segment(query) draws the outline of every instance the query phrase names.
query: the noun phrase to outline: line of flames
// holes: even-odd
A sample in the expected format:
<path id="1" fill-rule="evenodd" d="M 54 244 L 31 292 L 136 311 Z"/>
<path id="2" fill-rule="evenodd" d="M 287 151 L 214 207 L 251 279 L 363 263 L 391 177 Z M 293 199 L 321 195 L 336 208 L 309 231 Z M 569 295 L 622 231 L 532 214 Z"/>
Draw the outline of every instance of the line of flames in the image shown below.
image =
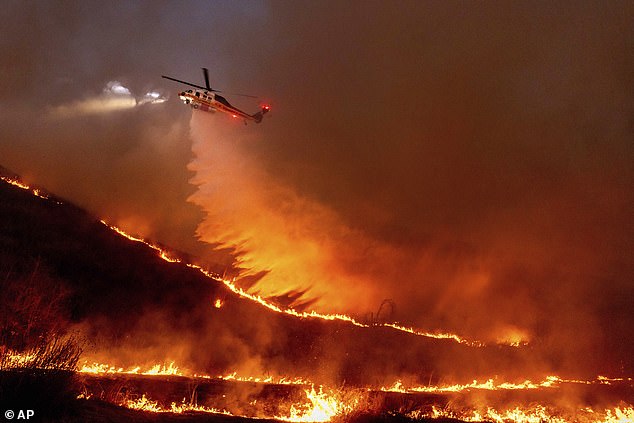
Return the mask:
<path id="1" fill-rule="evenodd" d="M 325 389 L 320 386 L 317 390 L 313 384 L 309 389 L 305 389 L 306 400 L 301 402 L 290 405 L 288 414 L 277 414 L 273 416 L 265 416 L 264 418 L 296 423 L 321 422 L 327 422 L 336 417 L 349 414 L 356 410 L 362 402 L 363 395 L 359 390 L 354 396 L 347 395 L 346 400 L 341 400 L 342 396 L 340 392 Z M 184 399 L 180 405 L 173 401 L 169 407 L 165 407 L 143 394 L 140 398 L 124 400 L 119 404 L 131 409 L 157 413 L 175 413 L 200 412 L 248 418 L 261 418 L 261 416 L 236 415 L 226 410 L 186 403 Z"/>
<path id="2" fill-rule="evenodd" d="M 544 388 L 556 388 L 565 383 L 572 384 L 594 385 L 592 384 L 610 385 L 614 382 L 633 381 L 634 379 L 630 378 L 612 378 L 601 375 L 592 380 L 564 379 L 555 375 L 550 375 L 540 382 L 534 382 L 527 380 L 520 383 L 502 382 L 497 382 L 493 379 L 489 379 L 485 382 L 480 382 L 476 380 L 466 384 L 439 385 L 417 386 L 406 387 L 400 379 L 390 386 L 384 386 L 378 389 L 385 392 L 412 393 L 418 392 L 423 393 L 437 393 L 462 392 L 472 390 L 528 390 Z"/>
<path id="3" fill-rule="evenodd" d="M 341 392 L 320 386 L 316 388 L 314 384 L 304 379 L 285 377 L 274 378 L 270 376 L 264 377 L 250 377 L 238 376 L 236 372 L 222 376 L 200 375 L 196 374 L 190 375 L 180 370 L 174 362 L 164 364 L 157 364 L 144 369 L 140 366 L 134 366 L 126 369 L 104 364 L 95 363 L 91 364 L 84 363 L 77 372 L 102 376 L 118 374 L 152 376 L 178 376 L 255 383 L 272 384 L 299 385 L 308 386 L 304 390 L 306 401 L 290 405 L 288 414 L 282 415 L 267 416 L 267 418 L 290 422 L 329 422 L 333 417 L 352 412 L 357 408 L 362 397 L 362 390 L 356 390 L 354 396 L 348 395 L 344 401 Z M 139 398 L 122 400 L 119 405 L 132 409 L 158 413 L 174 413 L 201 412 L 228 415 L 235 415 L 228 411 L 187 403 L 184 399 L 181 404 L 174 402 L 168 407 L 161 406 L 158 402 L 149 398 L 145 393 Z M 28 367 L 32 361 L 33 355 L 29 353 L 19 353 L 8 350 L 2 350 L 2 370 L 16 369 Z M 89 399 L 91 394 L 80 394 L 77 399 Z M 255 416 L 239 416 L 250 418 Z"/>
<path id="4" fill-rule="evenodd" d="M 404 415 L 412 420 L 441 419 L 457 419 L 468 422 L 521 423 L 567 423 L 571 422 L 586 423 L 634 423 L 634 407 L 630 406 L 608 408 L 601 411 L 596 411 L 590 408 L 584 408 L 577 410 L 574 416 L 563 416 L 540 405 L 524 408 L 516 407 L 512 409 L 500 410 L 490 407 L 485 410 L 474 410 L 458 412 L 447 408 L 440 408 L 432 406 L 431 411 L 415 410 Z M 308 401 L 291 405 L 289 413 L 285 415 L 274 415 L 273 419 L 290 422 L 327 422 L 339 417 L 345 416 L 359 410 L 361 402 L 361 397 L 357 397 L 351 401 L 347 402 L 340 401 L 334 396 L 312 387 L 304 391 Z M 148 399 L 144 394 L 141 398 L 134 400 L 126 400 L 121 404 L 129 408 L 158 413 L 181 413 L 193 411 L 236 416 L 228 411 L 184 403 L 180 404 L 172 403 L 169 408 L 160 406 L 158 402 Z M 253 418 L 253 416 L 238 416 L 248 418 Z"/>
<path id="5" fill-rule="evenodd" d="M 456 411 L 449 408 L 441 408 L 434 406 L 426 410 L 416 410 L 408 412 L 404 415 L 412 420 L 442 419 L 457 419 L 468 422 L 521 423 L 567 423 L 571 422 L 586 423 L 634 423 L 634 407 L 630 406 L 607 408 L 601 411 L 596 411 L 587 407 L 576 410 L 573 415 L 566 415 L 541 405 L 536 405 L 524 408 L 518 407 L 502 410 L 491 407 L 484 409 L 477 409 Z M 354 395 L 345 396 L 340 392 L 312 387 L 305 389 L 306 401 L 301 402 L 291 405 L 288 414 L 284 415 L 279 414 L 269 418 L 290 422 L 326 422 L 357 412 L 363 412 L 364 396 L 358 392 Z M 182 404 L 172 403 L 170 407 L 165 407 L 143 395 L 139 399 L 122 401 L 121 405 L 134 409 L 159 413 L 181 413 L 193 411 L 236 416 L 228 411 L 219 409 L 188 404 L 183 400 Z M 256 416 L 243 416 L 238 417 L 253 418 Z"/>
<path id="6" fill-rule="evenodd" d="M 373 325 L 362 323 L 350 316 L 342 314 L 329 314 L 312 311 L 308 312 L 304 311 L 300 312 L 292 308 L 282 308 L 270 302 L 258 295 L 250 293 L 234 284 L 234 280 L 230 280 L 223 278 L 219 275 L 211 272 L 196 264 L 186 263 L 170 254 L 170 252 L 157 245 L 146 240 L 132 235 L 113 225 L 112 225 L 101 219 L 101 223 L 122 236 L 132 241 L 142 243 L 156 251 L 159 257 L 168 262 L 173 263 L 180 263 L 185 265 L 200 272 L 205 276 L 215 281 L 223 283 L 227 288 L 239 296 L 248 299 L 261 305 L 275 312 L 289 315 L 300 318 L 314 318 L 331 321 L 343 321 L 358 327 L 366 328 L 373 327 L 386 327 L 414 335 L 438 339 L 448 339 L 463 344 L 475 347 L 480 347 L 485 346 L 485 343 L 477 340 L 470 340 L 455 334 L 449 333 L 435 333 L 421 330 L 411 327 L 403 326 L 396 323 L 378 323 Z M 519 343 L 509 343 L 508 346 L 519 346 Z"/>
<path id="7" fill-rule="evenodd" d="M 173 362 L 157 364 L 143 368 L 142 366 L 131 366 L 126 368 L 100 363 L 94 362 L 90 364 L 86 360 L 79 369 L 80 373 L 99 375 L 113 375 L 117 374 L 132 375 L 157 376 L 177 376 L 201 379 L 215 379 L 229 381 L 285 385 L 312 385 L 311 381 L 298 377 L 278 376 L 280 377 L 268 376 L 241 376 L 236 372 L 215 376 L 190 372 L 183 370 Z"/>
<path id="8" fill-rule="evenodd" d="M 9 184 L 30 192 L 35 196 L 43 199 L 53 201 L 58 204 L 62 204 L 60 202 L 53 200 L 39 189 L 30 187 L 29 185 L 25 184 L 19 180 L 0 175 L 0 180 L 1 180 Z"/>
<path id="9" fill-rule="evenodd" d="M 462 420 L 474 422 L 491 421 L 498 423 L 508 422 L 525 423 L 564 423 L 570 421 L 594 423 L 634 423 L 634 406 L 617 407 L 598 412 L 588 408 L 581 409 L 579 415 L 572 420 L 550 413 L 543 405 L 530 408 L 522 409 L 518 407 L 507 410 L 498 410 L 489 407 L 485 410 L 473 410 L 469 412 L 460 412 L 434 407 L 429 411 L 415 410 L 406 415 L 412 419 L 433 418 L 458 418 Z M 242 377 L 233 373 L 225 376 L 191 375 L 197 377 L 250 382 L 310 385 L 310 389 L 304 389 L 308 401 L 291 405 L 289 415 L 276 415 L 274 419 L 291 422 L 325 422 L 354 411 L 359 407 L 360 399 L 359 395 L 343 402 L 333 390 L 324 391 L 321 385 L 317 391 L 314 385 L 303 379 L 260 377 Z M 496 383 L 491 379 L 481 383 L 476 381 L 462 385 L 430 386 L 405 388 L 400 380 L 380 390 L 392 392 L 459 392 L 472 389 L 496 390 L 501 389 L 532 389 L 557 387 L 560 383 L 603 384 L 633 379 L 613 378 L 599 376 L 593 381 L 572 380 L 562 379 L 556 376 L 549 376 L 544 381 L 536 383 L 526 381 L 520 384 Z M 276 312 L 288 314 L 301 318 L 315 318 L 344 321 L 360 327 L 371 327 L 349 316 L 340 314 L 325 314 L 314 312 L 299 312 L 293 309 L 283 309 L 256 295 L 251 294 L 236 286 L 232 281 L 224 279 L 194 264 L 184 263 L 189 267 L 196 269 L 211 279 L 224 283 L 230 290 L 242 297 L 256 302 Z M 84 373 L 103 374 L 115 373 L 136 374 L 151 376 L 162 375 L 173 375 L 186 376 L 173 362 L 166 365 L 156 365 L 144 370 L 139 366 L 126 369 L 100 364 L 84 365 L 79 371 Z M 180 404 L 172 403 L 169 408 L 162 407 L 156 402 L 143 395 L 138 399 L 125 401 L 122 405 L 130 408 L 154 412 L 184 413 L 193 411 L 230 415 L 229 411 L 184 403 Z M 457 342 L 473 346 L 485 345 L 478 341 L 471 341 L 457 335 L 448 333 L 431 333 L 393 323 L 383 323 L 378 325 L 421 336 L 453 340 Z M 183 262 L 160 247 L 144 240 L 133 236 L 102 220 L 103 224 L 130 240 L 143 243 L 156 251 L 163 260 L 170 262 Z M 28 191 L 40 198 L 60 203 L 52 199 L 41 191 L 12 178 L 0 176 L 0 180 Z M 18 367 L 29 361 L 29 357 L 3 351 L 4 368 Z"/>
<path id="10" fill-rule="evenodd" d="M 633 382 L 634 378 L 612 378 L 605 376 L 599 376 L 591 380 L 565 379 L 558 376 L 548 376 L 540 382 L 525 381 L 521 383 L 496 382 L 492 379 L 482 382 L 474 381 L 468 384 L 438 385 L 405 387 L 400 380 L 392 385 L 375 389 L 371 388 L 343 391 L 316 385 L 305 379 L 285 377 L 244 377 L 233 373 L 222 376 L 215 376 L 192 374 L 182 370 L 173 362 L 145 367 L 136 366 L 125 369 L 105 364 L 94 363 L 90 365 L 86 363 L 79 369 L 80 373 L 101 375 L 118 374 L 125 374 L 151 376 L 178 376 L 243 382 L 273 384 L 300 385 L 305 386 L 306 401 L 290 405 L 288 414 L 267 417 L 290 422 L 326 422 L 336 417 L 362 410 L 364 402 L 364 392 L 377 391 L 405 393 L 421 392 L 428 393 L 462 393 L 474 390 L 528 390 L 548 388 L 555 389 L 566 383 L 589 385 L 595 384 L 608 385 L 618 382 Z M 597 411 L 587 408 L 580 408 L 572 417 L 550 410 L 543 406 L 537 405 L 532 407 L 503 410 L 492 408 L 455 411 L 450 408 L 431 407 L 431 409 L 410 411 L 406 416 L 413 419 L 438 418 L 453 418 L 471 422 L 491 421 L 497 423 L 509 422 L 522 423 L 566 423 L 570 422 L 593 423 L 634 423 L 634 408 L 630 405 Z M 173 403 L 168 407 L 162 406 L 144 394 L 140 398 L 123 400 L 120 405 L 133 409 L 151 412 L 170 413 L 201 412 L 232 415 L 229 411 L 186 403 L 184 399 L 181 404 Z M 32 357 L 27 353 L 17 353 L 10 351 L 3 351 L 3 369 L 26 366 Z"/>
<path id="11" fill-rule="evenodd" d="M 405 414 L 409 418 L 417 420 L 431 418 L 437 419 L 442 418 L 457 419 L 469 422 L 484 422 L 505 423 L 509 422 L 520 423 L 566 423 L 570 422 L 589 423 L 634 423 L 634 407 L 628 406 L 609 408 L 602 411 L 596 411 L 590 408 L 583 408 L 576 411 L 574 416 L 568 417 L 549 411 L 545 406 L 537 405 L 532 407 L 523 408 L 517 407 L 505 410 L 499 410 L 489 407 L 484 410 L 474 410 L 463 412 L 457 412 L 447 408 L 432 407 L 431 411 L 416 410 Z"/>
<path id="12" fill-rule="evenodd" d="M 142 243 L 156 251 L 163 261 L 174 263 L 180 263 L 197 270 L 210 279 L 222 283 L 230 290 L 241 297 L 256 302 L 272 311 L 289 315 L 300 318 L 314 318 L 331 321 L 343 321 L 358 327 L 366 328 L 373 327 L 384 327 L 419 336 L 438 339 L 446 339 L 474 347 L 481 347 L 486 343 L 476 340 L 470 340 L 456 334 L 431 332 L 394 323 L 384 323 L 368 324 L 362 323 L 350 316 L 343 314 L 329 314 L 312 311 L 308 312 L 304 311 L 300 312 L 292 308 L 282 308 L 257 295 L 250 293 L 235 285 L 234 280 L 229 280 L 207 270 L 198 265 L 184 262 L 180 259 L 175 257 L 167 250 L 142 238 L 134 236 L 113 225 L 101 220 L 103 224 L 120 235 L 132 241 Z M 32 187 L 16 179 L 0 176 L 0 179 L 12 185 L 30 192 L 35 196 L 61 204 L 57 201 L 52 199 L 40 190 Z M 526 343 L 506 343 L 506 345 L 517 347 Z"/>
<path id="13" fill-rule="evenodd" d="M 376 390 L 386 392 L 411 393 L 457 393 L 472 390 L 530 390 L 544 388 L 556 388 L 565 383 L 590 385 L 594 384 L 609 385 L 615 382 L 634 381 L 634 378 L 612 378 L 601 375 L 592 380 L 565 379 L 555 375 L 550 375 L 538 382 L 528 380 L 518 383 L 507 382 L 503 381 L 499 382 L 491 378 L 484 382 L 474 381 L 464 384 L 431 385 L 423 386 L 405 386 L 401 380 L 397 380 L 393 384 L 376 388 Z M 300 377 L 278 376 L 241 376 L 235 372 L 224 375 L 213 376 L 204 374 L 195 373 L 183 370 L 172 361 L 167 363 L 159 363 L 144 368 L 140 366 L 133 366 L 125 368 L 94 362 L 90 364 L 86 360 L 78 371 L 82 373 L 99 375 L 120 374 L 154 376 L 177 376 L 204 379 L 216 379 L 230 381 L 271 384 L 294 385 L 303 385 L 307 386 L 314 385 L 312 381 Z M 14 355 L 16 362 L 21 361 L 20 356 Z"/>
<path id="14" fill-rule="evenodd" d="M 597 412 L 588 408 L 583 408 L 573 417 L 564 417 L 539 405 L 534 407 L 499 410 L 489 407 L 485 410 L 457 411 L 432 407 L 431 411 L 427 410 L 416 410 L 405 415 L 413 419 L 438 418 L 452 418 L 472 422 L 491 421 L 497 423 L 509 422 L 522 423 L 567 423 L 572 421 L 587 423 L 634 423 L 634 410 L 631 406 L 617 407 Z M 320 386 L 316 388 L 310 381 L 299 378 L 243 377 L 234 373 L 224 376 L 217 376 L 213 378 L 231 381 L 305 385 L 311 387 L 304 390 L 308 401 L 291 405 L 288 415 L 276 415 L 271 418 L 291 422 L 325 422 L 356 411 L 362 401 L 360 395 L 355 395 L 344 400 L 342 394 L 334 390 Z M 400 380 L 389 386 L 378 388 L 379 391 L 405 393 L 462 393 L 474 390 L 530 390 L 548 388 L 555 389 L 566 383 L 589 385 L 596 384 L 609 385 L 615 382 L 632 382 L 634 378 L 612 378 L 605 376 L 598 376 L 592 380 L 566 379 L 552 375 L 539 382 L 527 380 L 520 383 L 496 382 L 493 378 L 481 383 L 476 380 L 467 384 L 439 385 L 405 387 Z M 191 411 L 226 414 L 232 414 L 227 411 L 183 403 L 181 404 L 172 403 L 170 407 L 163 407 L 143 395 L 135 400 L 127 400 L 122 403 L 126 407 L 154 412 L 166 412 L 179 413 Z M 124 370 L 105 365 L 84 366 L 80 371 L 91 373 L 123 373 L 149 375 L 178 375 L 187 376 L 186 372 L 180 372 L 173 362 L 166 365 L 155 365 L 146 370 L 136 367 Z M 206 375 L 193 375 L 193 377 L 212 378 Z M 367 388 L 368 393 L 374 389 Z"/>
<path id="15" fill-rule="evenodd" d="M 144 393 L 139 399 L 128 399 L 119 404 L 131 409 L 160 413 L 182 413 L 195 411 L 196 412 L 203 412 L 216 414 L 231 415 L 231 413 L 225 410 L 221 410 L 211 407 L 207 407 L 189 404 L 184 401 L 180 404 L 172 402 L 169 408 L 163 407 L 156 401 L 149 399 Z"/>

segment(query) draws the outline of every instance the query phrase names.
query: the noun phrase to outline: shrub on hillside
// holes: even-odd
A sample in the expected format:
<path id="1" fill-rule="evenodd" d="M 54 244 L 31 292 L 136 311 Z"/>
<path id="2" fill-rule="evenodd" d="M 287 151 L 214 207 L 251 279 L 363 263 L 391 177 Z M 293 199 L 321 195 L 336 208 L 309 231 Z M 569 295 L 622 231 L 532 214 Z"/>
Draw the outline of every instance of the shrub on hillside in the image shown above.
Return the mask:
<path id="1" fill-rule="evenodd" d="M 75 371 L 82 349 L 76 338 L 64 334 L 67 324 L 65 303 L 66 290 L 60 280 L 54 278 L 36 262 L 30 272 L 20 272 L 19 266 L 6 267 L 8 255 L 5 254 L 2 261 L 6 266 L 0 266 L 0 408 L 14 410 L 34 410 L 39 421 L 46 420 L 53 420 L 72 409 L 77 393 Z"/>

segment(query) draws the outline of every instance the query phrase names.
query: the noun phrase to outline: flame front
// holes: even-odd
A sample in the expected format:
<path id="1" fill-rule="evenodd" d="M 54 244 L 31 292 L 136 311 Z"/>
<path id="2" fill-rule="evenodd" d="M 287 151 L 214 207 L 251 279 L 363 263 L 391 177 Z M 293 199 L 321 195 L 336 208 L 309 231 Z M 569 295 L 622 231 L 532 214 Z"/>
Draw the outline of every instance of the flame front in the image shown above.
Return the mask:
<path id="1" fill-rule="evenodd" d="M 191 411 L 227 415 L 233 415 L 225 410 L 218 410 L 214 408 L 188 404 L 184 401 L 180 404 L 172 402 L 169 408 L 162 407 L 159 403 L 148 398 L 143 394 L 140 398 L 134 399 L 128 399 L 122 402 L 121 405 L 131 409 L 157 413 L 178 413 L 193 412 Z"/>
<path id="2" fill-rule="evenodd" d="M 274 419 L 289 422 L 327 422 L 335 418 L 352 412 L 358 407 L 361 397 L 358 395 L 345 402 L 341 400 L 341 393 L 330 390 L 326 392 L 322 386 L 316 389 L 314 385 L 304 391 L 307 401 L 290 405 L 289 413 L 285 415 L 266 416 L 263 418 Z M 188 404 L 184 399 L 180 405 L 173 401 L 169 407 L 161 406 L 158 401 L 154 401 L 144 394 L 137 399 L 127 399 L 121 402 L 122 406 L 132 409 L 156 413 L 172 413 L 199 412 L 237 416 L 226 410 L 222 410 L 212 407 L 201 406 L 194 404 Z M 251 416 L 242 415 L 238 417 L 253 418 L 262 416 Z"/>
<path id="3" fill-rule="evenodd" d="M 275 418 L 281 420 L 291 422 L 326 422 L 331 420 L 336 417 L 348 414 L 357 409 L 361 399 L 359 395 L 356 395 L 346 401 L 342 400 L 343 395 L 339 392 L 331 390 L 325 392 L 323 387 L 319 387 L 318 392 L 313 385 L 310 389 L 304 391 L 309 402 L 297 405 L 292 405 L 288 416 L 276 416 Z"/>
<path id="4" fill-rule="evenodd" d="M 142 370 L 142 366 L 134 366 L 126 369 L 113 366 L 106 364 L 95 363 L 89 364 L 86 361 L 79 370 L 80 373 L 97 374 L 129 374 L 152 375 L 160 375 L 167 376 L 172 375 L 185 376 L 173 362 L 165 364 L 156 364 L 148 368 Z"/>
<path id="5" fill-rule="evenodd" d="M 96 375 L 113 375 L 117 374 L 124 375 L 165 376 L 177 376 L 202 379 L 215 379 L 229 381 L 267 384 L 290 385 L 312 385 L 311 381 L 299 377 L 281 376 L 277 377 L 269 375 L 267 376 L 247 376 L 239 375 L 235 372 L 223 375 L 218 375 L 214 376 L 206 374 L 202 374 L 185 370 L 178 366 L 173 361 L 166 363 L 159 363 L 148 366 L 143 366 L 137 365 L 125 367 L 119 367 L 109 364 L 90 362 L 85 360 L 77 372 L 82 373 Z M 28 360 L 28 356 L 23 356 L 16 353 L 12 358 L 17 364 Z"/>
<path id="6" fill-rule="evenodd" d="M 591 381 L 586 381 L 564 380 L 557 376 L 547 376 L 546 379 L 540 382 L 534 382 L 527 380 L 519 384 L 507 382 L 502 382 L 498 383 L 493 379 L 489 379 L 485 382 L 479 382 L 475 380 L 470 383 L 464 384 L 459 384 L 435 386 L 419 386 L 405 387 L 401 381 L 396 381 L 393 385 L 386 387 L 380 387 L 381 390 L 387 392 L 399 392 L 403 393 L 414 392 L 439 393 L 454 392 L 460 392 L 472 389 L 489 390 L 527 390 L 543 388 L 550 388 L 558 386 L 559 383 L 564 382 L 574 383 L 575 382 L 589 384 L 594 383 Z M 608 378 L 599 377 L 596 382 L 600 382 Z"/>
<path id="7" fill-rule="evenodd" d="M 445 385 L 405 386 L 400 380 L 389 386 L 361 389 L 337 389 L 315 384 L 301 378 L 261 376 L 238 376 L 236 372 L 220 376 L 198 375 L 182 370 L 173 362 L 144 367 L 136 366 L 125 369 L 103 364 L 84 365 L 79 372 L 94 374 L 128 374 L 155 377 L 175 375 L 184 377 L 221 380 L 232 382 L 271 384 L 302 385 L 306 399 L 285 406 L 287 412 L 267 416 L 235 413 L 219 407 L 187 403 L 184 399 L 181 403 L 173 402 L 168 406 L 155 401 L 146 393 L 132 399 L 127 398 L 120 403 L 129 408 L 160 413 L 203 412 L 238 416 L 248 418 L 270 418 L 290 422 L 325 422 L 357 412 L 368 412 L 367 395 L 372 392 L 380 392 L 406 394 L 454 394 L 467 395 L 479 391 L 511 391 L 524 392 L 547 389 L 555 391 L 565 385 L 599 386 L 623 383 L 631 385 L 633 378 L 612 378 L 602 375 L 590 380 L 576 379 L 567 379 L 552 375 L 536 382 L 528 380 L 520 383 L 513 383 L 492 378 L 482 382 L 475 380 L 470 383 Z M 601 409 L 596 411 L 589 407 L 566 408 L 530 404 L 525 406 L 516 406 L 507 409 L 498 407 L 433 407 L 406 412 L 406 416 L 413 419 L 440 418 L 452 418 L 470 422 L 561 423 L 634 423 L 634 408 L 630 404 Z M 15 362 L 22 361 L 16 357 Z"/>
<path id="8" fill-rule="evenodd" d="M 516 407 L 508 410 L 499 410 L 489 407 L 482 411 L 474 410 L 467 412 L 455 412 L 449 409 L 441 409 L 433 406 L 431 412 L 412 411 L 407 416 L 414 419 L 431 418 L 443 418 L 458 419 L 469 422 L 522 423 L 567 423 L 571 422 L 586 423 L 634 423 L 634 410 L 633 406 L 608 408 L 601 412 L 597 412 L 591 409 L 579 409 L 574 416 L 567 417 L 553 413 L 543 406 L 538 405 L 533 407 L 525 408 Z"/>
<path id="9" fill-rule="evenodd" d="M 274 312 L 287 314 L 299 318 L 313 318 L 331 321 L 343 321 L 358 327 L 368 328 L 373 327 L 385 327 L 413 335 L 431 338 L 452 340 L 459 343 L 475 347 L 485 346 L 486 344 L 480 341 L 467 339 L 456 334 L 439 332 L 437 333 L 421 330 L 411 327 L 403 326 L 396 323 L 378 323 L 373 325 L 362 323 L 350 316 L 342 314 L 327 314 L 314 311 L 306 312 L 304 311 L 300 312 L 292 308 L 282 308 L 257 295 L 252 294 L 235 285 L 234 281 L 223 278 L 219 275 L 211 272 L 198 265 L 190 263 L 183 263 L 187 266 L 197 270 L 207 277 L 217 282 L 221 282 L 230 290 L 241 297 L 255 302 L 265 307 Z M 132 241 L 142 243 L 155 250 L 160 258 L 168 262 L 173 263 L 182 263 L 181 259 L 175 257 L 168 251 L 155 244 L 129 234 L 117 227 L 109 224 L 101 219 L 102 223 L 122 236 Z M 216 300 L 214 306 L 219 309 L 218 304 L 222 305 L 222 301 Z M 514 342 L 506 344 L 510 346 L 519 346 L 519 343 Z"/>
<path id="10" fill-rule="evenodd" d="M 16 179 L 11 178 L 3 176 L 0 176 L 0 179 L 9 184 L 30 192 L 35 196 L 45 200 L 53 201 L 58 204 L 62 204 L 60 202 L 53 200 L 41 190 L 36 188 L 33 188 L 26 184 Z"/>

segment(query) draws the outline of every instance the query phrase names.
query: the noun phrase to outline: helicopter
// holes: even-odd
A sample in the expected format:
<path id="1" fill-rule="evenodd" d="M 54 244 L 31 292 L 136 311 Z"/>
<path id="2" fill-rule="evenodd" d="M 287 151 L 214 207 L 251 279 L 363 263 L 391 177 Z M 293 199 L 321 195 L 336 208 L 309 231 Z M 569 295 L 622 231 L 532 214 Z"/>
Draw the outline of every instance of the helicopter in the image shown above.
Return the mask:
<path id="1" fill-rule="evenodd" d="M 225 98 L 218 94 L 222 91 L 210 88 L 208 69 L 202 67 L 205 83 L 205 87 L 201 86 L 167 76 L 163 75 L 161 77 L 167 79 L 197 88 L 196 90 L 190 89 L 179 93 L 179 97 L 185 104 L 189 105 L 194 109 L 210 112 L 220 111 L 228 114 L 235 118 L 243 118 L 245 124 L 250 120 L 260 124 L 264 115 L 270 111 L 270 105 L 263 105 L 260 111 L 251 115 L 231 105 Z M 233 94 L 246 97 L 257 98 L 256 96 L 241 94 Z"/>

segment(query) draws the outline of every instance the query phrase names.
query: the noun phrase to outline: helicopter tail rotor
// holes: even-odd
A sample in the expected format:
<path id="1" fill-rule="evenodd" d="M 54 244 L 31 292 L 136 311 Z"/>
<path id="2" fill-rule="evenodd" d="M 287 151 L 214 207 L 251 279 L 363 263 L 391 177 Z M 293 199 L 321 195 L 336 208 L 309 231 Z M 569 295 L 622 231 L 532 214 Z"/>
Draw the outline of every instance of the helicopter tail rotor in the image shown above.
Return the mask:
<path id="1" fill-rule="evenodd" d="M 264 105 L 261 107 L 261 111 L 251 116 L 254 118 L 254 119 L 256 123 L 260 123 L 262 121 L 263 115 L 269 112 L 270 110 L 270 106 L 268 105 Z"/>

